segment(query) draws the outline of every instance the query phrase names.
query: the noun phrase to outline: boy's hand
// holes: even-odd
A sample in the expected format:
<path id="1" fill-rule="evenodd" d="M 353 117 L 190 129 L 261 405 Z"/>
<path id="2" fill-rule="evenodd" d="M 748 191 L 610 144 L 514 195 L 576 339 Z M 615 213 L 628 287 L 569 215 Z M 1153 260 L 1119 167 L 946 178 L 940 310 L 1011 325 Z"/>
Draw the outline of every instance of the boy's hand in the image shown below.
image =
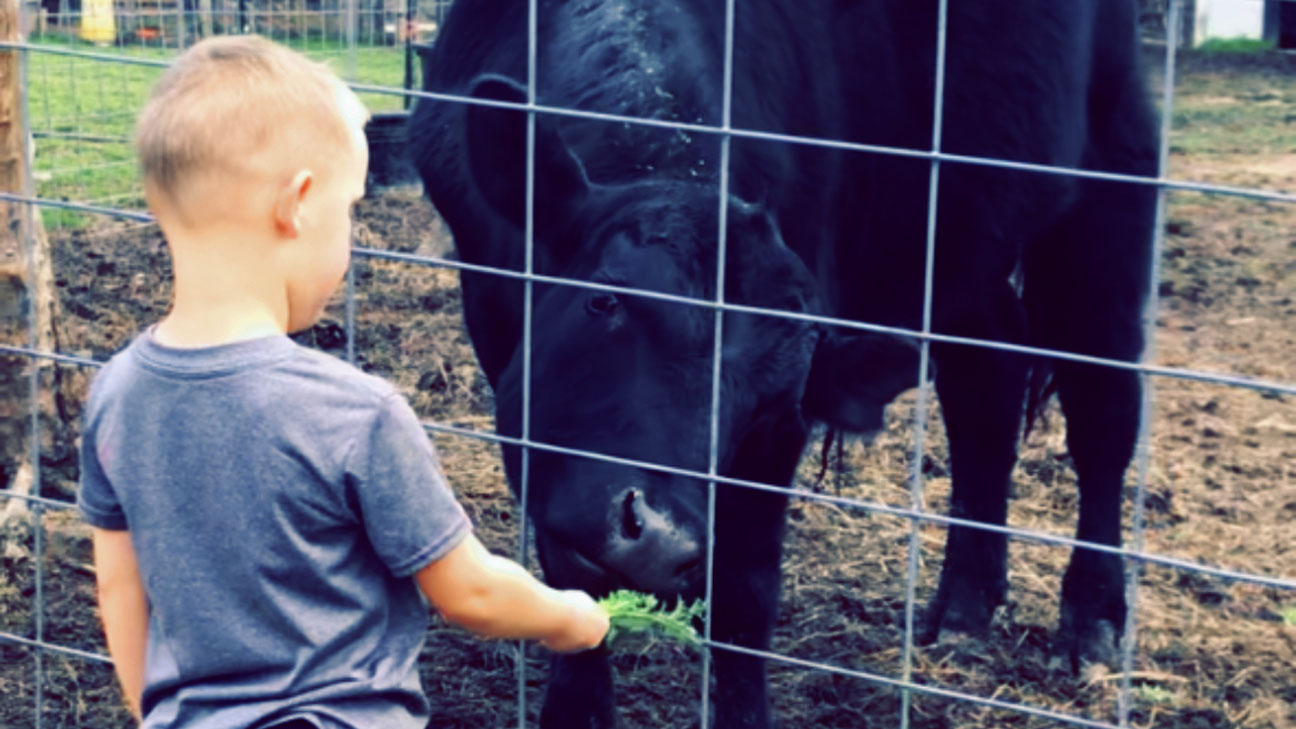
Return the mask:
<path id="1" fill-rule="evenodd" d="M 542 645 L 555 652 L 564 653 L 578 652 L 594 648 L 601 644 L 609 628 L 609 617 L 605 610 L 601 607 L 585 592 L 578 590 L 566 590 L 559 593 L 560 599 L 568 605 L 570 618 L 564 629 L 559 634 L 541 641 Z"/>

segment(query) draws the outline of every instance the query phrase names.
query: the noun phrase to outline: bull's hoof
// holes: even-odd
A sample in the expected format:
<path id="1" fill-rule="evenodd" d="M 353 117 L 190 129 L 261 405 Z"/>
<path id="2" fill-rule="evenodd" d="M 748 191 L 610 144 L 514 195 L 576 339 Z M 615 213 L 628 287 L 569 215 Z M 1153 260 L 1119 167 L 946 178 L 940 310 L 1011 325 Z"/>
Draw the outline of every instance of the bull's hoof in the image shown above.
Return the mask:
<path id="1" fill-rule="evenodd" d="M 936 595 L 929 604 L 923 617 L 918 636 L 919 644 L 928 644 L 956 640 L 964 636 L 980 637 L 988 633 L 995 611 L 1001 601 L 1002 591 L 978 589 L 964 581 L 943 576 Z"/>
<path id="2" fill-rule="evenodd" d="M 1122 626 L 1109 619 L 1078 619 L 1075 613 L 1064 608 L 1063 615 L 1053 647 L 1052 664 L 1068 669 L 1075 675 L 1082 675 L 1092 667 L 1103 666 L 1115 669 L 1119 667 Z"/>
<path id="3" fill-rule="evenodd" d="M 968 637 L 981 637 L 988 633 L 993 611 L 983 612 L 980 606 L 958 606 L 947 604 L 938 606 L 934 602 L 923 617 L 918 636 L 918 643 L 924 644 L 959 642 Z M 968 607 L 976 608 L 969 612 Z"/>
<path id="4" fill-rule="evenodd" d="M 1101 665 L 1116 668 L 1119 660 L 1121 639 L 1127 612 L 1124 594 L 1124 576 L 1119 559 L 1081 550 L 1076 552 L 1063 580 L 1059 625 L 1054 647 L 1054 656 L 1078 676 L 1090 666 Z"/>

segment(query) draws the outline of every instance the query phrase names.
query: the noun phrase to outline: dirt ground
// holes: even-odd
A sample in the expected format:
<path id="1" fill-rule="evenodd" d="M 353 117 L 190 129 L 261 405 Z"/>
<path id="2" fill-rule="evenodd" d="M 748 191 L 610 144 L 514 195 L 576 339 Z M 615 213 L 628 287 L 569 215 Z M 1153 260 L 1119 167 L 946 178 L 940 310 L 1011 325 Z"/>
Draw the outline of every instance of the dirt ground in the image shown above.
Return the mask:
<path id="1" fill-rule="evenodd" d="M 1162 377 L 1156 380 L 1144 543 L 1149 552 L 1270 576 L 1296 579 L 1296 408 L 1291 397 Z M 1287 729 L 1296 726 L 1296 593 L 1151 565 L 1139 577 L 1132 726 L 1180 729 Z M 1177 192 L 1170 196 L 1155 349 L 1158 364 L 1296 383 L 1296 206 Z M 805 499 L 791 505 L 780 619 L 773 649 L 792 657 L 895 678 L 901 676 L 908 521 Z M 395 381 L 424 418 L 490 432 L 491 398 L 461 325 L 457 277 L 452 270 L 360 259 L 357 265 L 357 350 L 360 366 Z M 1066 549 L 1015 540 L 1010 548 L 1010 593 L 987 639 L 923 647 L 914 656 L 915 681 L 1103 721 L 1115 718 L 1120 677 L 1097 670 L 1078 678 L 1048 660 Z M 1171 172 L 1190 179 L 1295 191 L 1296 71 L 1204 65 L 1183 71 L 1177 108 L 1184 110 Z M 89 230 L 52 234 L 62 310 L 60 349 L 104 359 L 165 310 L 168 262 L 157 229 L 103 221 Z M 518 654 L 511 645 L 481 643 L 434 619 L 421 666 L 438 728 L 516 726 Z M 901 710 L 901 693 L 877 683 L 789 665 L 770 668 L 774 706 L 782 727 L 895 727 Z M 618 701 L 625 729 L 696 726 L 702 673 L 700 657 L 669 645 L 649 643 L 616 658 Z M 84 531 L 68 511 L 44 518 L 43 639 L 82 651 L 104 651 L 93 603 L 93 574 Z M 1022 446 L 1009 522 L 1060 536 L 1073 533 L 1076 496 L 1059 412 Z M 907 506 L 912 447 L 910 398 L 891 407 L 886 431 L 869 446 L 850 441 L 818 489 L 871 502 Z M 516 554 L 518 513 L 506 489 L 496 447 L 477 439 L 436 436 L 451 481 L 489 547 Z M 45 727 L 127 727 L 109 666 L 48 652 L 43 658 Z M 358 244 L 430 255 L 447 251 L 447 235 L 426 201 L 404 189 L 361 203 Z M 91 372 L 59 367 L 57 420 L 43 443 L 44 495 L 66 501 L 74 494 L 77 423 Z M 35 636 L 35 564 L 27 549 L 9 549 L 0 556 L 0 631 Z M 913 727 L 1045 727 L 1057 722 L 925 695 L 913 696 Z M 0 640 L 0 727 L 33 727 L 34 661 L 30 649 Z M 944 436 L 935 417 L 924 457 L 925 508 L 943 512 L 949 484 Z M 1289 132 L 1277 146 L 1253 138 L 1247 123 L 1207 111 L 1279 104 Z M 922 525 L 918 605 L 932 593 L 939 568 L 945 530 Z M 341 355 L 345 341 L 340 300 L 301 341 Z M 537 712 L 547 665 L 541 650 L 525 653 L 527 711 Z M 812 491 L 819 466 L 818 447 L 808 452 L 796 485 Z M 1199 153 L 1190 134 L 1195 123 L 1224 140 Z M 1129 536 L 1136 474 L 1130 471 L 1125 525 Z"/>

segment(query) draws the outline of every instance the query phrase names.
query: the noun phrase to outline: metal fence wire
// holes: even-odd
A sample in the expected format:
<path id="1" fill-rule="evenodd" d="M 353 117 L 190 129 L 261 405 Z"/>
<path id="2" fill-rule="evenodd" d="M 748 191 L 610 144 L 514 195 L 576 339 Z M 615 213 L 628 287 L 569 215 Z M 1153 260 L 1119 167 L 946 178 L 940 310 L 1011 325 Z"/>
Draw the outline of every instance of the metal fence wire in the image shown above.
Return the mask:
<path id="1" fill-rule="evenodd" d="M 931 329 L 937 197 L 943 166 L 952 163 L 1122 181 L 1158 188 L 1154 262 L 1163 258 L 1169 192 L 1184 191 L 1249 199 L 1275 205 L 1296 204 L 1296 193 L 1170 178 L 1168 169 L 1181 3 L 1171 0 L 1166 11 L 1166 43 L 1160 90 L 1161 139 L 1158 177 L 1144 178 L 951 154 L 942 150 L 942 109 L 945 74 L 946 1 L 940 0 L 933 129 L 930 150 L 918 151 L 732 128 L 731 122 L 735 1 L 726 0 L 722 121 L 718 127 L 601 114 L 538 104 L 535 93 L 537 0 L 529 0 L 528 103 L 514 104 L 415 91 L 422 86 L 399 60 L 408 39 L 431 40 L 446 8 L 443 0 L 317 0 L 187 0 L 177 3 L 119 0 L 112 30 L 86 34 L 97 21 L 90 0 L 44 0 L 23 6 L 27 41 L 2 45 L 22 52 L 27 126 L 38 152 L 24 192 L 0 195 L 30 215 L 40 210 L 48 228 L 81 229 L 104 217 L 150 225 L 134 173 L 128 131 L 153 79 L 170 57 L 199 37 L 222 32 L 256 32 L 320 58 L 330 58 L 373 109 L 398 109 L 410 97 L 523 109 L 529 120 L 524 271 L 493 269 L 442 257 L 356 246 L 356 257 L 495 275 L 525 282 L 523 427 L 518 439 L 445 422 L 425 422 L 428 432 L 522 447 L 521 515 L 527 515 L 528 453 L 546 451 L 696 478 L 709 484 L 709 526 L 714 529 L 717 484 L 762 490 L 866 513 L 908 520 L 901 671 L 891 675 L 711 641 L 709 615 L 705 635 L 711 649 L 759 655 L 778 665 L 830 673 L 900 691 L 903 703 L 895 724 L 910 726 L 913 696 L 924 695 L 967 702 L 1060 724 L 1093 727 L 1131 727 L 1141 570 L 1146 564 L 1296 593 L 1296 579 L 1216 566 L 1144 550 L 1144 536 L 1154 384 L 1164 377 L 1253 390 L 1280 398 L 1296 396 L 1296 383 L 1154 364 L 1159 267 L 1154 266 L 1143 363 L 1130 363 L 1031 347 L 938 334 Z M 726 477 L 717 473 L 723 313 L 728 310 L 909 336 L 922 344 L 918 382 L 927 382 L 931 343 L 965 344 L 1138 371 L 1145 385 L 1134 467 L 1137 473 L 1128 547 L 1114 548 L 1034 530 L 990 526 L 927 510 L 924 505 L 926 434 L 932 404 L 930 385 L 918 389 L 914 409 L 908 507 Z M 724 298 L 729 147 L 734 137 L 907 157 L 928 162 L 930 179 L 922 326 L 915 330 L 737 305 Z M 1113 714 L 1103 719 L 934 685 L 915 677 L 916 588 L 923 524 L 964 526 L 1006 534 L 1010 539 L 1120 555 L 1126 565 L 1128 618 L 1121 650 L 1120 696 Z M 715 299 L 703 300 L 538 274 L 533 266 L 534 126 L 537 115 L 581 117 L 720 137 L 718 257 Z M 529 428 L 532 289 L 537 282 L 615 292 L 710 309 L 715 317 L 708 468 L 703 473 L 534 441 Z M 35 297 L 28 297 L 28 344 L 0 345 L 0 355 L 25 362 L 30 395 L 28 460 L 36 465 L 29 490 L 0 490 L 0 506 L 18 502 L 33 514 L 31 616 L 27 632 L 0 631 L 0 642 L 29 649 L 33 658 L 33 726 L 45 725 L 47 655 L 103 664 L 108 656 L 63 644 L 48 632 L 44 513 L 70 510 L 70 500 L 41 495 L 42 397 L 48 395 L 50 367 L 95 370 L 104 358 L 39 345 Z M 353 265 L 345 287 L 346 356 L 356 360 L 356 282 Z M 518 727 L 528 722 L 526 660 L 517 660 Z M 709 723 L 710 653 L 703 657 L 699 712 L 703 728 Z M 525 522 L 517 556 L 528 560 Z M 707 553 L 708 599 L 712 583 L 713 555 Z M 25 242 L 30 259 L 37 243 L 31 234 Z M 89 51 L 77 36 L 104 46 Z M 30 93 L 38 80 L 42 94 Z"/>

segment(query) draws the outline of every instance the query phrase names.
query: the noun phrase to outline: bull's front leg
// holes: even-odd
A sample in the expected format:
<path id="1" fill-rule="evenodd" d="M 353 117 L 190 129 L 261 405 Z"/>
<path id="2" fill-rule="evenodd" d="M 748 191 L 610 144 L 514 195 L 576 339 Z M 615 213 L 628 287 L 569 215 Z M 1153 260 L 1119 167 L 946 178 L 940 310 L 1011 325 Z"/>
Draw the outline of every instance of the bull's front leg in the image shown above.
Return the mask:
<path id="1" fill-rule="evenodd" d="M 717 642 L 765 651 L 769 649 L 779 601 L 781 544 L 786 497 L 721 485 L 717 487 L 717 510 L 712 601 L 712 639 Z M 768 729 L 773 726 L 769 705 L 765 661 L 757 657 L 719 647 L 712 650 L 715 679 L 715 728 L 720 729 Z"/>
<path id="2" fill-rule="evenodd" d="M 593 650 L 571 654 L 554 654 L 551 660 L 548 685 L 540 717 L 540 728 L 545 729 L 613 729 L 616 724 L 612 675 L 606 647 L 600 647 Z"/>

